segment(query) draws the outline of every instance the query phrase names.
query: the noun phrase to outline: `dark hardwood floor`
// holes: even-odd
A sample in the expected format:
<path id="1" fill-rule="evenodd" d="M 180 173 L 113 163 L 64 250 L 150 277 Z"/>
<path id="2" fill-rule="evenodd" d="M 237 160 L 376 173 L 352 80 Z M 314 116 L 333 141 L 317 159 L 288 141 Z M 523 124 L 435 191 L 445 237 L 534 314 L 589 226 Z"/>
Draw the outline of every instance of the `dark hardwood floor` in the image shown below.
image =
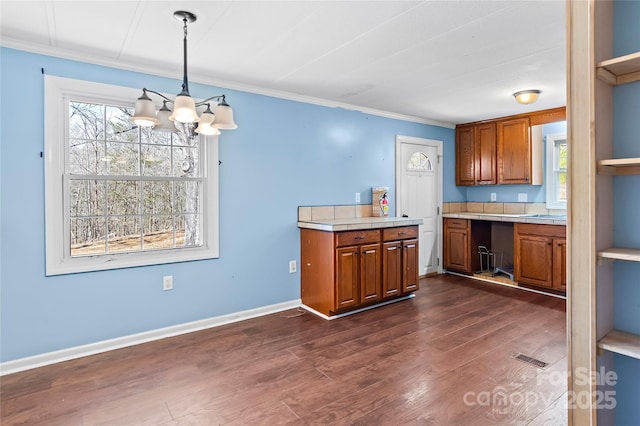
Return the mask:
<path id="1" fill-rule="evenodd" d="M 1 377 L 1 425 L 238 425 L 253 424 L 276 425 L 342 424 L 365 425 L 480 425 L 487 424 L 566 425 L 566 347 L 565 300 L 450 275 L 421 279 L 421 288 L 412 299 L 331 321 L 296 310 L 289 311 Z M 551 363 L 543 370 L 512 358 L 518 352 Z"/>

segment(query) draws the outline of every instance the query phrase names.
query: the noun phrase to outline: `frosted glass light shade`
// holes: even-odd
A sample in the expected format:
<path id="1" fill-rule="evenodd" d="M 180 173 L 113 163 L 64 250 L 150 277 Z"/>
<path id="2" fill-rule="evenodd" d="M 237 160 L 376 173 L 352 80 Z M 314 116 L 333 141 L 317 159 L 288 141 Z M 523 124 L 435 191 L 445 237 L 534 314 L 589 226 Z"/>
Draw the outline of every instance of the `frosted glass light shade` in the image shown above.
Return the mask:
<path id="1" fill-rule="evenodd" d="M 220 135 L 220 130 L 214 127 L 209 123 L 206 123 L 198 122 L 198 126 L 194 129 L 197 133 L 209 136 L 210 135 Z"/>
<path id="2" fill-rule="evenodd" d="M 153 126 L 159 123 L 156 113 L 155 106 L 149 97 L 144 93 L 136 102 L 134 110 L 134 114 L 132 120 L 135 124 L 141 127 L 148 127 Z"/>
<path id="3" fill-rule="evenodd" d="M 524 90 L 514 93 L 513 95 L 518 103 L 525 105 L 531 104 L 537 101 L 541 90 Z"/>
<path id="4" fill-rule="evenodd" d="M 157 117 L 159 122 L 154 128 L 154 130 L 168 132 L 173 132 L 177 130 L 173 122 L 169 118 L 172 112 L 166 105 L 166 101 L 165 101 L 162 108 L 157 112 Z"/>
<path id="5" fill-rule="evenodd" d="M 194 101 L 192 97 L 187 95 L 177 95 L 174 101 L 174 108 L 173 112 L 169 118 L 172 121 L 177 121 L 183 123 L 193 123 L 199 121 L 199 118 L 197 114 Z"/>
<path id="6" fill-rule="evenodd" d="M 212 126 L 219 129 L 237 129 L 238 127 L 234 121 L 233 112 L 230 106 L 222 103 L 216 106 L 215 111 L 215 118 L 213 122 Z"/>
<path id="7" fill-rule="evenodd" d="M 195 132 L 205 135 L 219 135 L 220 131 L 216 128 L 211 126 L 214 121 L 215 116 L 208 107 L 205 112 L 203 112 L 198 123 L 198 125 L 195 129 Z"/>

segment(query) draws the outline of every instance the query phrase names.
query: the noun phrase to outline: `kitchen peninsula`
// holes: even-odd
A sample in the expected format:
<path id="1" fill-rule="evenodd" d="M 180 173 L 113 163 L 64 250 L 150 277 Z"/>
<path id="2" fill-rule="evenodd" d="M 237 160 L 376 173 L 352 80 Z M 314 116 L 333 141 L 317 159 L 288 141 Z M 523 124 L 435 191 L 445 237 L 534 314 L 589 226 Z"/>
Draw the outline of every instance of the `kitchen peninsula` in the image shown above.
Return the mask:
<path id="1" fill-rule="evenodd" d="M 418 288 L 418 227 L 423 221 L 418 218 L 390 217 L 356 217 L 359 206 L 316 206 L 313 215 L 310 207 L 299 207 L 298 225 L 300 229 L 301 259 L 301 296 L 303 307 L 328 320 L 345 314 L 409 298 Z"/>

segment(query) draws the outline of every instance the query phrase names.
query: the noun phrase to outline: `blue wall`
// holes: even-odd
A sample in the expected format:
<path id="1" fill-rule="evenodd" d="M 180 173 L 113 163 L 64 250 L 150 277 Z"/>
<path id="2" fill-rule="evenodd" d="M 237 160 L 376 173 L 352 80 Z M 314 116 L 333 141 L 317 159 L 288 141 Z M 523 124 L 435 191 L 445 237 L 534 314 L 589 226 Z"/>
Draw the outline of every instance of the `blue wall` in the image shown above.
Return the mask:
<path id="1" fill-rule="evenodd" d="M 640 82 L 635 82 L 613 88 L 613 154 L 614 158 L 640 157 Z M 640 248 L 640 175 L 614 177 L 613 188 L 614 216 L 614 245 L 618 247 Z M 640 335 L 640 264 L 636 262 L 615 262 L 614 267 L 614 328 Z M 619 378 L 616 388 L 616 425 L 637 425 L 640 420 L 640 360 L 616 354 L 614 358 L 614 368 Z M 640 51 L 640 1 L 615 1 L 614 6 L 614 36 L 613 53 L 615 57 Z"/>
<path id="2" fill-rule="evenodd" d="M 567 133 L 567 123 L 564 121 L 555 123 L 546 124 L 542 126 L 543 142 L 543 149 L 542 153 L 543 157 L 543 185 L 487 185 L 472 187 L 466 187 L 466 200 L 472 202 L 489 202 L 491 193 L 496 192 L 496 202 L 518 202 L 518 193 L 527 193 L 527 202 L 532 203 L 545 203 L 546 199 L 546 167 L 545 163 L 546 153 L 546 134 Z"/>
<path id="3" fill-rule="evenodd" d="M 239 130 L 224 132 L 220 138 L 220 259 L 49 277 L 45 277 L 44 218 L 44 163 L 39 153 L 43 150 L 43 67 L 46 74 L 136 88 L 149 87 L 162 92 L 177 93 L 180 81 L 2 48 L 1 56 L 0 167 L 0 221 L 2 235 L 0 251 L 1 362 L 291 300 L 299 298 L 299 274 L 288 274 L 288 260 L 299 258 L 299 237 L 296 222 L 298 205 L 353 204 L 355 191 L 363 193 L 362 203 L 370 202 L 370 186 L 389 185 L 394 200 L 395 170 L 395 135 L 404 135 L 444 141 L 444 201 L 464 201 L 464 195 L 454 184 L 454 130 L 338 109 L 319 106 L 191 83 L 191 92 L 202 98 L 224 92 L 234 111 Z M 162 291 L 162 276 L 174 275 L 174 290 Z"/>

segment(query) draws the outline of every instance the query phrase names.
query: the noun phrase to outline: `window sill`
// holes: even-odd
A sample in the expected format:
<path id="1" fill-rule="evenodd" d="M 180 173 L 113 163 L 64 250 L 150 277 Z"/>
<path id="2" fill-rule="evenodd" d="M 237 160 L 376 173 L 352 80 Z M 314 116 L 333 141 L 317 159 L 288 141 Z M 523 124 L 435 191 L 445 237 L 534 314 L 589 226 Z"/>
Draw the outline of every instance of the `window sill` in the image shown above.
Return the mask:
<path id="1" fill-rule="evenodd" d="M 172 250 L 136 253 L 127 253 L 107 255 L 77 257 L 48 262 L 46 266 L 46 276 L 50 276 L 117 269 L 183 262 L 219 258 L 219 254 L 217 248 L 198 247 L 199 248 L 185 248 L 176 250 Z"/>

